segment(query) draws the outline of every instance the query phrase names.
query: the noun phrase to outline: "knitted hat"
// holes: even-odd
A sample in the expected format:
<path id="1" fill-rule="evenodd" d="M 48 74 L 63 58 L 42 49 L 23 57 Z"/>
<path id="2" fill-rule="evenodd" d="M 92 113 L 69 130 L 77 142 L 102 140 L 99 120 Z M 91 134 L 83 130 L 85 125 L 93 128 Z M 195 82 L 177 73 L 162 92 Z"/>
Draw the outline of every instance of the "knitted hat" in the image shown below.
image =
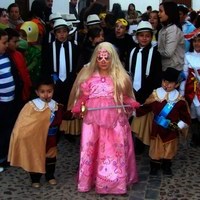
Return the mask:
<path id="1" fill-rule="evenodd" d="M 52 13 L 49 17 L 49 21 L 52 22 L 58 19 L 62 19 L 62 17 L 60 13 Z"/>
<path id="2" fill-rule="evenodd" d="M 38 27 L 36 23 L 31 21 L 28 21 L 24 22 L 20 28 L 20 30 L 24 30 L 26 32 L 27 38 L 27 42 L 37 42 L 39 35 L 39 31 Z"/>
<path id="3" fill-rule="evenodd" d="M 179 82 L 179 76 L 181 72 L 177 70 L 174 68 L 168 67 L 170 68 L 165 69 L 167 70 L 163 72 L 163 74 L 162 78 L 167 81 L 172 82 Z"/>
<path id="4" fill-rule="evenodd" d="M 88 15 L 86 22 L 87 27 L 88 26 L 98 24 L 100 24 L 100 18 L 97 16 L 99 15 L 93 14 L 89 15 Z"/>
<path id="5" fill-rule="evenodd" d="M 141 21 L 138 25 L 136 31 L 136 33 L 147 31 L 153 32 L 151 31 L 153 31 L 152 24 L 151 26 L 150 22 L 146 21 Z"/>

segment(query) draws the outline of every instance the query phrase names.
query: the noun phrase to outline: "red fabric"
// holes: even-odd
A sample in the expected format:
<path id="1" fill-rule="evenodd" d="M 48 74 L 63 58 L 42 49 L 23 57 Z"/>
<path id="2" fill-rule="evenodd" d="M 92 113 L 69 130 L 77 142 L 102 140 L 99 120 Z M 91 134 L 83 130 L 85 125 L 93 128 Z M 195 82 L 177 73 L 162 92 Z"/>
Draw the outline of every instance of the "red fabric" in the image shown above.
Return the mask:
<path id="1" fill-rule="evenodd" d="M 53 121 L 50 126 L 51 127 L 60 126 L 61 122 L 62 122 L 62 118 L 64 113 L 63 110 L 63 106 L 60 104 L 58 104 L 58 110 L 56 111 L 56 115 Z"/>
<path id="2" fill-rule="evenodd" d="M 194 70 L 190 68 L 189 69 L 189 73 L 188 77 L 186 81 L 185 90 L 185 98 L 189 104 L 190 106 L 194 98 L 195 94 L 197 95 L 198 99 L 200 99 L 200 89 L 199 84 L 200 83 L 196 82 L 196 79 L 193 74 L 194 72 Z M 199 74 L 199 71 L 198 72 Z"/>
<path id="3" fill-rule="evenodd" d="M 189 40 L 192 39 L 197 36 L 200 32 L 200 28 L 198 28 L 193 31 L 189 33 L 184 35 L 185 39 Z"/>
<path id="4" fill-rule="evenodd" d="M 17 68 L 18 71 L 21 79 L 22 79 L 23 83 L 22 100 L 27 101 L 28 101 L 30 97 L 31 90 L 30 90 L 32 85 L 28 69 L 26 63 L 26 61 L 22 53 L 18 51 L 11 51 L 13 52 L 9 52 L 9 54 L 12 60 Z"/>
<path id="5" fill-rule="evenodd" d="M 46 145 L 46 152 L 50 151 L 48 150 L 51 149 L 52 147 L 56 147 L 57 145 L 57 139 L 56 135 L 52 136 L 48 136 L 47 138 Z"/>
<path id="6" fill-rule="evenodd" d="M 35 22 L 37 24 L 39 31 L 40 36 L 43 37 L 44 37 L 45 33 L 46 33 L 45 26 L 40 19 L 36 18 L 33 18 L 31 21 Z"/>
<path id="7" fill-rule="evenodd" d="M 170 120 L 173 123 L 177 123 L 181 120 L 187 124 L 189 125 L 191 123 L 191 119 L 186 102 L 183 100 L 179 100 L 174 106 L 173 108 L 167 116 L 166 118 Z M 152 127 L 151 138 L 153 138 L 157 137 L 158 134 L 164 143 L 168 142 L 178 137 L 179 132 L 176 130 L 174 130 L 174 131 L 167 128 L 163 128 L 163 127 L 159 125 L 153 120 Z M 154 103 L 149 104 L 145 104 L 138 109 L 137 110 L 137 115 L 138 117 L 148 113 L 148 112 L 152 111 L 154 115 L 154 116 L 159 115 L 164 106 L 166 105 L 167 101 L 165 100 L 161 102 L 157 101 L 152 102 Z"/>
<path id="8" fill-rule="evenodd" d="M 53 121 L 50 126 L 51 127 L 55 127 L 57 126 L 59 130 L 59 127 L 62 121 L 63 113 L 63 107 L 60 103 L 58 106 L 58 110 L 56 111 L 54 120 Z M 57 135 L 49 136 L 48 134 L 46 145 L 46 151 L 47 153 L 49 149 L 56 146 L 57 144 Z"/>

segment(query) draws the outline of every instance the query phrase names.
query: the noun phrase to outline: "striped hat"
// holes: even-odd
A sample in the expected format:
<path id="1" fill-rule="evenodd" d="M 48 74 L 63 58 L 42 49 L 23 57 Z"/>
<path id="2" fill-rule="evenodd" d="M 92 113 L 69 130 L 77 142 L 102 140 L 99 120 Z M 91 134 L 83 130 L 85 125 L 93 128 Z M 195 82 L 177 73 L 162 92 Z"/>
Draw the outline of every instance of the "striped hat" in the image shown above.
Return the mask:
<path id="1" fill-rule="evenodd" d="M 62 17 L 60 13 L 52 13 L 49 17 L 49 21 L 54 21 L 58 19 L 62 19 Z"/>
<path id="2" fill-rule="evenodd" d="M 98 24 L 100 24 L 100 18 L 97 16 L 99 15 L 93 14 L 89 15 L 88 15 L 86 22 L 87 27 L 88 26 Z"/>
<path id="3" fill-rule="evenodd" d="M 187 41 L 188 40 L 192 39 L 196 37 L 200 34 L 200 28 L 198 28 L 193 31 L 189 33 L 184 35 L 184 37 Z"/>
<path id="4" fill-rule="evenodd" d="M 152 32 L 153 30 L 151 23 L 147 21 L 141 21 L 138 25 L 136 31 L 136 33 L 147 31 L 148 31 Z"/>

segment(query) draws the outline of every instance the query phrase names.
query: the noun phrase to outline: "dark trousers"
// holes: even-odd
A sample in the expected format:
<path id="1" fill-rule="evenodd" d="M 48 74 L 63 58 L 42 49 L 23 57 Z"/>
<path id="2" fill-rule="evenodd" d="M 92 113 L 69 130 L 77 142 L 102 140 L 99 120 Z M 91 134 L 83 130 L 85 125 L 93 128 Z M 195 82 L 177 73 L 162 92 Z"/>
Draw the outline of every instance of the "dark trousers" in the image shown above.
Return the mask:
<path id="1" fill-rule="evenodd" d="M 192 139 L 191 143 L 192 141 L 192 146 L 200 146 L 200 121 L 199 123 L 198 119 L 192 119 L 191 122 L 190 129 L 192 136 L 191 140 Z"/>
<path id="2" fill-rule="evenodd" d="M 136 155 L 139 155 L 144 153 L 145 149 L 145 145 L 141 140 L 136 137 L 134 139 L 135 151 Z"/>
<path id="3" fill-rule="evenodd" d="M 55 171 L 56 159 L 55 157 L 53 158 L 46 158 L 46 172 L 45 177 L 47 181 L 48 181 L 55 178 L 54 175 Z M 32 183 L 39 183 L 40 181 L 40 179 L 42 175 L 41 173 L 34 173 L 30 172 L 30 176 Z"/>
<path id="4" fill-rule="evenodd" d="M 10 138 L 13 127 L 14 126 L 17 115 L 18 109 L 16 110 L 15 104 L 14 101 L 10 101 L 12 102 L 0 102 L 0 163 L 1 163 L 7 160 L 8 151 L 9 147 Z"/>

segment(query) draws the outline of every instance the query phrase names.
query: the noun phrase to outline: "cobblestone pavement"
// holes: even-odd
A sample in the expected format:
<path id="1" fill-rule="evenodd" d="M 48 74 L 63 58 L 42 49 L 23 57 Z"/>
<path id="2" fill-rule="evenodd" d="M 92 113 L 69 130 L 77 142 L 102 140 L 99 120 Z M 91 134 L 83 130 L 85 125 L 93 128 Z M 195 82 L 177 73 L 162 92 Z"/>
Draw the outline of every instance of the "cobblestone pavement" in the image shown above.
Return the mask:
<path id="1" fill-rule="evenodd" d="M 140 180 L 139 182 L 131 187 L 126 195 L 100 195 L 95 193 L 95 191 L 91 191 L 87 193 L 78 193 L 76 187 L 76 174 L 78 166 L 79 154 L 79 137 L 75 144 L 69 143 L 66 139 L 62 138 L 59 144 L 59 153 L 56 170 L 56 177 L 59 183 L 55 186 L 50 186 L 42 176 L 41 182 L 43 186 L 39 189 L 35 189 L 30 186 L 30 181 L 28 173 L 19 168 L 11 167 L 7 168 L 3 173 L 0 173 L 0 200 L 199 200 L 200 198 L 200 148 L 188 148 L 180 147 L 178 154 L 174 160 L 172 167 L 174 176 L 171 178 L 163 176 L 161 173 L 156 177 L 149 177 L 149 160 L 147 150 L 143 155 L 137 156 L 138 171 Z"/>

